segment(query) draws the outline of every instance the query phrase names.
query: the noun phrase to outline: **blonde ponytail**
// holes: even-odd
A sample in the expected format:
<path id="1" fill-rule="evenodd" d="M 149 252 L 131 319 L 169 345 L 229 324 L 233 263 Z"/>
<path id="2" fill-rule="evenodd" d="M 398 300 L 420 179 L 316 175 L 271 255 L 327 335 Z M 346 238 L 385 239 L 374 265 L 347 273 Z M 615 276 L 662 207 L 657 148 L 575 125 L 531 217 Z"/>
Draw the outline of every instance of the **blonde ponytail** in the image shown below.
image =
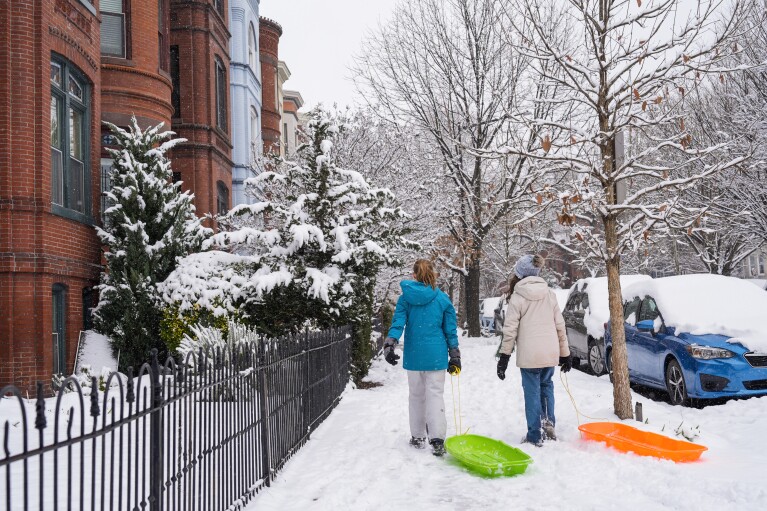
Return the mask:
<path id="1" fill-rule="evenodd" d="M 417 281 L 430 286 L 435 289 L 437 276 L 431 261 L 424 259 L 418 259 L 414 264 L 413 269 L 413 273 Z"/>

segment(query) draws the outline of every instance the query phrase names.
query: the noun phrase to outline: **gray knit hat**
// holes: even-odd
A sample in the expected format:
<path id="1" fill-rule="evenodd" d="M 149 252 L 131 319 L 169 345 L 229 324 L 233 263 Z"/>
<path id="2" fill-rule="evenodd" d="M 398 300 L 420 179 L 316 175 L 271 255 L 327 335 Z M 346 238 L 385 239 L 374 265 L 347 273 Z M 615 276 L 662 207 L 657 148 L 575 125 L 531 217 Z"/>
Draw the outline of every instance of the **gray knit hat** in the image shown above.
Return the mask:
<path id="1" fill-rule="evenodd" d="M 514 269 L 514 274 L 520 279 L 533 276 L 538 276 L 544 263 L 544 258 L 538 255 L 524 255 L 517 262 Z"/>

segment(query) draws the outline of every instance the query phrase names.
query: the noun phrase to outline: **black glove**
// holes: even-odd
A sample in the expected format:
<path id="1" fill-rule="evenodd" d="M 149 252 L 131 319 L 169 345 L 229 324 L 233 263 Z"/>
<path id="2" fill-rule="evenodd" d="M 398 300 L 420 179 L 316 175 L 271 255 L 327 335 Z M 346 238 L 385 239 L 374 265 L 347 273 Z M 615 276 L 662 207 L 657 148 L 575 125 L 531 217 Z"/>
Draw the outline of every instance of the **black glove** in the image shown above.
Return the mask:
<path id="1" fill-rule="evenodd" d="M 508 366 L 509 358 L 510 360 L 510 355 L 505 354 L 501 354 L 499 359 L 497 363 L 497 375 L 500 380 L 505 380 L 505 373 Z"/>
<path id="2" fill-rule="evenodd" d="M 561 371 L 565 373 L 571 370 L 572 368 L 572 355 L 567 355 L 569 356 L 559 358 L 559 365 L 561 369 Z"/>
<path id="3" fill-rule="evenodd" d="M 456 375 L 460 374 L 461 370 L 461 356 L 459 348 L 449 348 L 449 360 L 448 365 L 447 372 L 452 375 Z"/>
<path id="4" fill-rule="evenodd" d="M 383 349 L 383 353 L 387 362 L 392 365 L 397 365 L 400 358 L 400 356 L 394 352 L 394 348 L 397 342 L 394 338 L 388 337 L 384 342 Z"/>

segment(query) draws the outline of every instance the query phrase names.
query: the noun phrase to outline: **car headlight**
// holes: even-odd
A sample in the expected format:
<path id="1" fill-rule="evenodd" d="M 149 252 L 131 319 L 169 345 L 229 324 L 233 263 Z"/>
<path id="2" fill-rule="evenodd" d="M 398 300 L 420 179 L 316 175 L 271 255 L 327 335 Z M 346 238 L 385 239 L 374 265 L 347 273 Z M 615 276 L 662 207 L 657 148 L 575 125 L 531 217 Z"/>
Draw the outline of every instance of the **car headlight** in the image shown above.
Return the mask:
<path id="1" fill-rule="evenodd" d="M 703 346 L 693 345 L 686 346 L 686 349 L 691 356 L 697 359 L 710 359 L 731 358 L 735 356 L 735 353 L 725 349 Z"/>

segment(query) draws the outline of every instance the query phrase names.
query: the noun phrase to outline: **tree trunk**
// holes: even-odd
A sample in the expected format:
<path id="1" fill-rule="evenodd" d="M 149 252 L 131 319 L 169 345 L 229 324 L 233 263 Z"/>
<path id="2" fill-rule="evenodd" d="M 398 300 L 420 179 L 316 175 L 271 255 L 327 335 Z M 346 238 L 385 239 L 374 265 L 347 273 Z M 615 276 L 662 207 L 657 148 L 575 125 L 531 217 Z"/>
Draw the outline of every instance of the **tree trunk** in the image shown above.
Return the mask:
<path id="1" fill-rule="evenodd" d="M 612 342 L 611 363 L 614 391 L 614 412 L 621 419 L 633 418 L 632 403 L 629 380 L 627 352 L 623 317 L 622 294 L 620 280 L 620 256 L 615 254 L 617 244 L 616 219 L 612 216 L 605 218 L 605 238 L 607 251 L 611 256 L 606 262 L 610 318 L 610 323 Z"/>
<path id="2" fill-rule="evenodd" d="M 480 290 L 480 281 L 481 274 L 479 258 L 474 258 L 467 267 L 468 273 L 466 279 L 466 309 L 468 328 L 468 335 L 471 337 L 479 337 L 481 334 L 479 312 Z"/>
<path id="3" fill-rule="evenodd" d="M 462 274 L 459 277 L 459 299 L 457 311 L 457 321 L 459 328 L 463 328 L 465 324 L 466 318 L 466 276 Z"/>

